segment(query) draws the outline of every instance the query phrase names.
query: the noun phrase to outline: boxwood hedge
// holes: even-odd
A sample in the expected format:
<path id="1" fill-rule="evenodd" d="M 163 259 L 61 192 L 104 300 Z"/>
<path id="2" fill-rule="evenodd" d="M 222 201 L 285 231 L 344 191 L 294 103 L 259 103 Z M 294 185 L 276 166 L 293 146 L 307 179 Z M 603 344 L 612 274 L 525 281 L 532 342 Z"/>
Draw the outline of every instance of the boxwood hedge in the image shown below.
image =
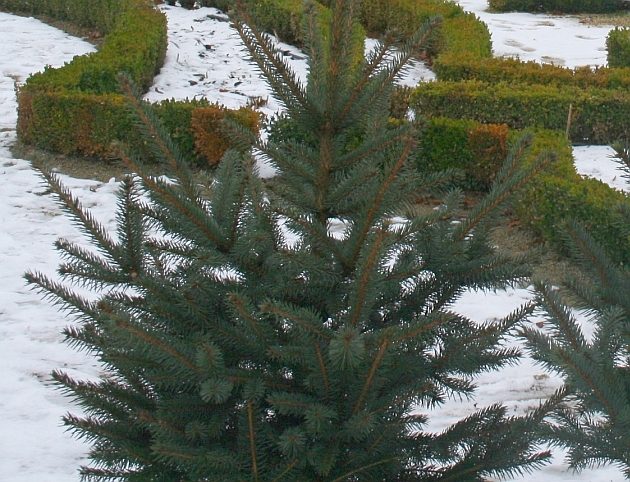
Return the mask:
<path id="1" fill-rule="evenodd" d="M 444 118 L 436 118 L 428 120 L 419 141 L 419 151 L 416 156 L 418 169 L 433 171 L 448 169 L 458 169 L 464 172 L 465 187 L 481 190 L 487 189 L 502 164 L 507 147 L 525 132 L 533 133 L 533 142 L 526 155 L 525 163 L 532 162 L 544 151 L 555 153 L 553 162 L 517 193 L 513 207 L 520 220 L 537 234 L 560 250 L 565 248 L 562 236 L 562 225 L 571 219 L 579 220 L 599 242 L 606 246 L 615 260 L 626 264 L 630 262 L 630 227 L 624 222 L 623 209 L 630 209 L 630 198 L 600 181 L 581 177 L 575 170 L 571 146 L 563 132 L 541 129 L 515 130 L 503 125 L 485 125 L 475 121 Z"/>
<path id="2" fill-rule="evenodd" d="M 607 38 L 606 44 L 607 46 L 607 59 L 610 67 L 615 67 L 626 68 L 630 67 L 630 28 L 616 28 L 611 30 Z"/>
<path id="3" fill-rule="evenodd" d="M 460 82 L 438 82 L 422 84 L 413 91 L 410 98 L 411 107 L 419 114 L 431 117 L 447 117 L 469 119 L 487 123 L 505 123 L 511 127 L 520 129 L 534 126 L 549 129 L 567 130 L 574 141 L 606 144 L 617 140 L 630 138 L 630 92 L 619 89 L 581 89 L 570 86 L 562 87 L 551 85 L 504 83 L 489 83 L 478 81 L 464 81 Z"/>
<path id="4" fill-rule="evenodd" d="M 622 0 L 489 0 L 489 5 L 492 10 L 499 11 L 547 12 L 558 13 L 605 13 L 623 10 L 629 8 L 626 1 Z"/>

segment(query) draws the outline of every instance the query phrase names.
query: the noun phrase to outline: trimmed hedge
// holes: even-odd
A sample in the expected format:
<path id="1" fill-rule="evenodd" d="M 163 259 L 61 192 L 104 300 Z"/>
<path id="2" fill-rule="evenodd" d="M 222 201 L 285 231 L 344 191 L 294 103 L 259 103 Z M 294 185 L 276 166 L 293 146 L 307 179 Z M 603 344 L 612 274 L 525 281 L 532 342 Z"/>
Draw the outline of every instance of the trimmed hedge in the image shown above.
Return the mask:
<path id="1" fill-rule="evenodd" d="M 464 177 L 463 183 L 458 183 L 462 188 L 479 191 L 487 190 L 493 182 L 507 155 L 508 127 L 504 124 L 499 125 L 483 124 L 469 120 L 460 120 L 445 118 L 436 118 L 428 121 L 422 130 L 418 143 L 418 150 L 416 166 L 420 171 L 440 171 L 448 169 L 457 169 L 463 171 Z"/>
<path id="2" fill-rule="evenodd" d="M 488 0 L 489 6 L 492 10 L 503 12 L 508 11 L 535 12 L 570 13 L 605 13 L 623 10 L 628 8 L 627 2 L 623 0 Z"/>
<path id="3" fill-rule="evenodd" d="M 499 83 L 493 84 L 476 81 L 438 82 L 423 84 L 414 89 L 410 98 L 411 108 L 419 115 L 431 117 L 449 117 L 463 119 L 471 119 L 486 123 L 504 123 L 513 128 L 521 129 L 534 126 L 565 131 L 570 108 L 572 112 L 570 134 L 572 139 L 579 142 L 588 141 L 592 143 L 607 143 L 630 137 L 630 93 L 622 90 L 602 89 L 592 89 L 586 90 L 570 87 L 562 88 L 555 86 Z"/>
<path id="4" fill-rule="evenodd" d="M 616 28 L 611 30 L 606 40 L 607 50 L 607 59 L 610 67 L 630 67 L 630 28 Z"/>
<path id="5" fill-rule="evenodd" d="M 571 146 L 563 132 L 538 129 L 529 129 L 533 136 L 532 144 L 526 155 L 525 162 L 533 162 L 542 152 L 553 152 L 556 156 L 552 164 L 521 189 L 516 197 L 513 207 L 520 220 L 537 234 L 561 250 L 566 248 L 562 238 L 562 226 L 567 220 L 576 219 L 583 223 L 597 240 L 607 247 L 618 262 L 630 263 L 630 226 L 624 224 L 624 218 L 621 214 L 623 206 L 630 209 L 630 198 L 622 193 L 597 180 L 581 177 L 575 170 Z M 419 140 L 416 168 L 426 171 L 438 171 L 448 169 L 461 169 L 464 173 L 467 187 L 482 190 L 488 188 L 501 166 L 510 145 L 524 133 L 519 130 L 510 130 L 504 125 L 486 125 L 475 121 L 444 118 L 437 118 L 428 120 Z"/>
<path id="6" fill-rule="evenodd" d="M 97 27 L 107 34 L 99 52 L 77 58 L 60 69 L 47 68 L 44 72 L 31 76 L 19 92 L 18 134 L 21 141 L 43 149 L 66 154 L 77 154 L 92 157 L 107 158 L 115 154 L 113 144 L 123 142 L 140 151 L 142 147 L 130 121 L 124 99 L 118 92 L 118 76 L 123 71 L 142 89 L 148 88 L 162 64 L 166 48 L 166 23 L 164 15 L 154 9 L 148 0 L 108 0 L 100 2 L 88 2 L 84 0 L 53 0 L 47 3 L 28 0 L 0 0 L 0 8 L 21 13 L 44 15 L 73 22 L 85 27 Z M 241 109 L 232 113 L 204 102 L 165 102 L 154 107 L 156 113 L 173 136 L 181 151 L 196 162 L 215 165 L 227 146 L 227 141 L 217 127 L 220 118 L 227 117 L 254 130 L 258 130 L 258 117 L 251 110 Z M 248 0 L 260 28 L 279 31 L 284 38 L 299 43 L 300 27 L 304 6 L 302 0 Z M 357 28 L 357 55 L 363 56 L 363 30 Z M 321 6 L 322 15 L 330 15 L 330 11 Z M 223 3 L 226 8 L 231 0 L 208 3 Z"/>
<path id="7" fill-rule="evenodd" d="M 152 82 L 154 76 L 162 64 L 166 49 L 166 18 L 144 0 L 130 0 L 117 5 L 113 2 L 70 3 L 75 8 L 92 9 L 94 18 L 105 18 L 115 14 L 112 27 L 98 52 L 75 58 L 72 62 L 59 69 L 48 68 L 43 72 L 32 75 L 18 91 L 18 136 L 22 142 L 65 154 L 80 154 L 90 156 L 108 157 L 112 153 L 110 146 L 113 141 L 131 141 L 130 126 L 126 107 L 122 96 L 118 95 L 118 75 L 123 71 L 141 88 L 146 89 Z M 108 14 L 98 13 L 100 8 L 107 10 Z M 114 13 L 108 10 L 114 7 L 118 9 Z"/>
<path id="8" fill-rule="evenodd" d="M 146 89 L 152 84 L 154 76 L 162 65 L 166 50 L 166 20 L 164 15 L 150 7 L 142 0 L 132 0 L 121 12 L 112 31 L 108 34 L 98 52 L 78 57 L 62 68 L 47 68 L 42 72 L 31 75 L 23 88 L 32 89 L 57 90 L 61 89 L 97 93 L 112 93 L 118 91 L 118 73 L 125 72 L 141 89 Z"/>
<path id="9" fill-rule="evenodd" d="M 210 165 L 217 165 L 220 161 L 227 150 L 232 145 L 229 134 L 223 132 L 222 121 L 228 120 L 241 125 L 258 134 L 260 119 L 259 114 L 247 108 L 243 108 L 236 110 L 230 110 L 220 105 L 215 104 L 207 107 L 194 109 L 191 116 L 191 129 L 194 137 L 195 147 L 195 151 Z"/>
<path id="10" fill-rule="evenodd" d="M 557 154 L 557 159 L 551 168 L 537 177 L 520 192 L 515 208 L 517 215 L 526 225 L 562 251 L 567 250 L 562 235 L 564 223 L 572 219 L 581 222 L 597 241 L 606 248 L 614 260 L 627 265 L 630 261 L 630 228 L 621 212 L 630 208 L 630 197 L 598 180 L 582 177 L 576 172 L 573 161 L 571 147 L 562 132 L 542 131 L 535 131 L 534 143 L 528 156 L 533 159 L 541 152 L 547 150 Z"/>
<path id="11" fill-rule="evenodd" d="M 430 18 L 436 16 L 442 17 L 442 22 L 427 47 L 425 54 L 431 59 L 437 58 L 440 54 L 451 53 L 465 53 L 472 58 L 488 58 L 492 56 L 492 46 L 489 32 L 486 25 L 478 19 L 474 14 L 465 12 L 460 6 L 453 2 L 438 0 L 364 0 L 361 5 L 361 21 L 369 33 L 378 35 L 388 31 L 393 31 L 404 37 L 411 34 Z"/>
<path id="12" fill-rule="evenodd" d="M 442 55 L 436 59 L 433 65 L 433 69 L 438 79 L 447 81 L 476 80 L 493 83 L 502 82 L 509 82 L 581 87 L 585 88 L 622 89 L 630 89 L 630 68 L 599 68 L 581 67 L 574 69 L 570 69 L 550 64 L 542 64 L 532 61 L 525 62 L 511 58 L 497 58 L 478 60 L 469 58 L 465 55 Z"/>
<path id="13" fill-rule="evenodd" d="M 263 31 L 272 33 L 285 42 L 298 46 L 302 46 L 304 41 L 302 29 L 305 11 L 303 0 L 243 0 L 249 11 L 252 19 L 255 23 L 257 28 Z M 235 6 L 237 0 L 201 0 L 200 5 L 208 7 L 213 7 L 227 12 Z M 317 2 L 320 14 L 330 15 L 330 11 Z M 364 36 L 363 32 L 358 35 Z"/>
<path id="14" fill-rule="evenodd" d="M 67 21 L 80 27 L 97 30 L 102 34 L 108 34 L 114 26 L 120 11 L 125 7 L 125 0 L 7 0 L 0 0 L 0 11 L 6 11 L 35 16 L 45 16 L 63 21 Z"/>
<path id="15" fill-rule="evenodd" d="M 150 105 L 158 119 L 168 132 L 172 140 L 185 158 L 192 160 L 194 164 L 202 166 L 215 166 L 220 160 L 227 149 L 233 145 L 230 141 L 229 135 L 224 132 L 221 123 L 226 119 L 239 124 L 256 133 L 259 129 L 260 117 L 258 113 L 248 108 L 243 108 L 236 110 L 230 110 L 218 104 L 211 103 L 204 99 L 182 101 L 168 100 Z"/>

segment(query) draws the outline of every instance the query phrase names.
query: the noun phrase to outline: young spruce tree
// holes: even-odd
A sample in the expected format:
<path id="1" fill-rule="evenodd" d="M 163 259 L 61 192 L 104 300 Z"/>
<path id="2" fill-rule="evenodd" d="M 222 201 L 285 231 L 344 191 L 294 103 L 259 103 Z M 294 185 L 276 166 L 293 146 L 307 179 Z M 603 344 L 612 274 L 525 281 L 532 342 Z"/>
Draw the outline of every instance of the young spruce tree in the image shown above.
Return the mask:
<path id="1" fill-rule="evenodd" d="M 630 297 L 630 269 L 613 262 L 582 226 L 574 224 L 567 226 L 566 238 L 583 270 L 583 276 L 567 282 L 570 296 L 564 296 L 550 285 L 543 283 L 537 285 L 538 303 L 544 310 L 551 331 L 546 334 L 534 329 L 522 330 L 533 356 L 549 370 L 564 376 L 565 384 L 562 390 L 566 402 L 553 412 L 556 424 L 550 428 L 549 438 L 552 443 L 569 449 L 569 464 L 576 469 L 603 464 L 614 464 L 622 468 L 627 478 L 630 479 Z M 587 337 L 569 305 L 585 311 L 594 327 L 592 335 Z M 630 224 L 630 210 L 627 219 Z"/>
<path id="2" fill-rule="evenodd" d="M 487 240 L 490 216 L 532 172 L 517 169 L 524 142 L 515 147 L 490 194 L 464 219 L 456 217 L 462 193 L 448 192 L 440 206 L 427 214 L 415 208 L 414 199 L 440 185 L 441 177 L 413 170 L 415 124 L 393 125 L 387 117 L 393 82 L 433 27 L 429 24 L 393 51 L 384 43 L 364 59 L 355 32 L 357 1 L 336 0 L 331 19 L 324 21 L 311 13 L 305 26 L 310 69 L 306 85 L 297 80 L 268 36 L 251 29 L 245 12 L 235 24 L 252 58 L 285 108 L 292 134 L 265 143 L 254 138 L 255 149 L 278 173 L 268 182 L 259 178 L 244 132 L 234 132 L 243 139 L 243 149 L 228 152 L 210 185 L 201 187 L 146 108 L 130 96 L 140 124 L 156 155 L 172 168 L 172 180 L 150 177 L 136 160 L 127 160 L 139 174 L 121 182 L 117 232 L 109 234 L 49 172 L 43 175 L 92 243 L 93 251 L 61 239 L 56 245 L 66 258 L 59 270 L 64 280 L 94 289 L 96 302 L 81 297 L 65 284 L 34 273 L 26 277 L 77 317 L 79 324 L 65 330 L 69 343 L 96 355 L 106 369 L 98 382 L 77 381 L 60 371 L 53 375 L 84 410 L 83 416 L 67 415 L 64 423 L 91 444 L 92 466 L 81 468 L 86 480 L 175 481 L 344 481 L 482 480 L 486 476 L 518 473 L 543 463 L 548 454 L 535 452 L 544 407 L 525 417 L 508 417 L 500 404 L 487 407 L 438 434 L 426 432 L 423 408 L 435 407 L 451 396 L 466 397 L 474 393 L 473 375 L 514 361 L 518 351 L 501 347 L 501 339 L 532 307 L 524 307 L 503 320 L 479 326 L 448 308 L 466 288 L 493 289 L 507 285 L 523 274 L 520 267 L 494 253 Z"/>

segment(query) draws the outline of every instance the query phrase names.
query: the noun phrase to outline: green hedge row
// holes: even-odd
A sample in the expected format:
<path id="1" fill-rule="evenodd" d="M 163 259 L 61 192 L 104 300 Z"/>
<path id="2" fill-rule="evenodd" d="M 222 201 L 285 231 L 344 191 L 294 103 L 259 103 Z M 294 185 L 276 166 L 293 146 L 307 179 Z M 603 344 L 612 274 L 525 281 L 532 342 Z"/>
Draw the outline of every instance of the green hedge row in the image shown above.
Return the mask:
<path id="1" fill-rule="evenodd" d="M 258 132 L 260 120 L 258 113 L 248 108 L 230 110 L 218 104 L 213 104 L 204 99 L 181 101 L 169 100 L 150 105 L 155 114 L 169 133 L 172 140 L 178 147 L 183 156 L 199 165 L 212 166 L 217 164 L 231 144 L 228 134 L 222 131 L 221 123 L 225 118 L 240 124 L 254 132 Z"/>
<path id="2" fill-rule="evenodd" d="M 31 76 L 20 90 L 18 98 L 19 106 L 18 134 L 22 142 L 44 149 L 66 154 L 77 154 L 91 157 L 106 158 L 114 154 L 112 144 L 121 141 L 141 150 L 127 113 L 123 97 L 118 94 L 118 77 L 121 72 L 127 73 L 139 88 L 146 89 L 151 85 L 155 74 L 162 64 L 166 48 L 166 23 L 164 15 L 155 10 L 149 0 L 107 0 L 100 2 L 88 2 L 84 0 L 53 0 L 49 2 L 26 0 L 0 0 L 0 9 L 35 15 L 44 15 L 78 24 L 84 27 L 97 27 L 107 35 L 99 51 L 93 54 L 76 58 L 70 63 L 59 69 L 48 68 L 43 72 Z M 167 127 L 184 154 L 199 162 L 216 163 L 216 154 L 224 149 L 209 149 L 213 136 L 220 138 L 221 134 L 206 132 L 211 125 L 218 132 L 216 119 L 230 113 L 216 112 L 206 103 L 166 102 L 155 107 L 156 113 Z M 260 28 L 278 33 L 286 40 L 300 44 L 304 3 L 300 0 L 246 0 Z M 250 127 L 256 127 L 252 113 L 247 114 L 239 110 L 232 117 Z M 364 30 L 357 28 L 357 56 L 363 57 Z M 219 0 L 207 3 L 228 9 L 234 0 Z M 205 120 L 204 125 L 192 125 L 190 120 L 196 117 Z M 322 15 L 330 15 L 330 11 L 320 5 Z M 224 146 L 224 139 L 219 139 L 219 145 Z"/>
<path id="3" fill-rule="evenodd" d="M 562 13 L 605 13 L 623 10 L 628 8 L 627 2 L 623 0 L 488 0 L 489 5 L 492 10 L 499 11 L 545 12 Z"/>
<path id="4" fill-rule="evenodd" d="M 298 46 L 302 46 L 304 41 L 302 29 L 305 11 L 305 5 L 303 0 L 243 0 L 258 29 L 275 34 L 283 41 Z M 216 8 L 228 12 L 235 7 L 236 0 L 202 0 L 198 3 L 203 6 Z M 320 2 L 315 3 L 320 15 L 329 16 L 331 11 Z M 359 36 L 364 37 L 363 30 L 356 32 Z"/>
<path id="5" fill-rule="evenodd" d="M 596 239 L 609 249 L 618 262 L 630 263 L 630 226 L 623 223 L 625 218 L 621 215 L 622 207 L 630 208 L 630 198 L 622 193 L 597 180 L 581 177 L 575 170 L 571 146 L 563 132 L 538 129 L 529 129 L 533 136 L 533 141 L 524 162 L 533 162 L 542 152 L 554 152 L 557 158 L 550 165 L 519 192 L 513 205 L 516 213 L 521 221 L 544 239 L 560 249 L 565 247 L 561 236 L 563 223 L 571 219 L 577 219 L 586 226 Z M 486 125 L 475 121 L 444 118 L 437 118 L 428 120 L 420 138 L 417 156 L 417 167 L 424 171 L 438 171 L 446 169 L 457 169 L 463 171 L 465 178 L 464 186 L 480 190 L 488 188 L 501 166 L 510 145 L 524 133 L 520 130 L 508 130 L 505 125 Z"/>
<path id="6" fill-rule="evenodd" d="M 94 93 L 110 93 L 118 91 L 117 75 L 121 72 L 126 72 L 138 86 L 144 89 L 152 84 L 154 76 L 162 65 L 166 50 L 166 20 L 163 14 L 149 7 L 144 0 L 131 0 L 121 12 L 116 20 L 114 29 L 106 36 L 98 52 L 78 57 L 62 68 L 46 68 L 43 72 L 32 75 L 25 85 L 24 89 L 63 90 L 77 90 Z"/>
<path id="7" fill-rule="evenodd" d="M 304 15 L 304 4 L 303 0 L 244 0 L 252 17 L 256 24 L 257 28 L 267 32 L 272 32 L 278 36 L 283 41 L 299 46 L 303 45 L 303 39 L 302 26 Z M 227 12 L 234 7 L 236 0 L 203 0 L 199 3 L 204 6 L 217 8 Z M 327 11 L 327 9 L 322 8 L 321 11 Z"/>
<path id="8" fill-rule="evenodd" d="M 95 2 L 79 5 L 70 1 L 74 8 L 92 9 L 91 15 L 98 19 L 115 13 L 112 27 L 98 52 L 78 57 L 64 67 L 58 69 L 48 68 L 43 72 L 32 75 L 18 91 L 18 135 L 21 141 L 44 149 L 69 154 L 82 154 L 90 156 L 107 156 L 111 154 L 110 145 L 113 141 L 130 140 L 128 115 L 122 98 L 118 93 L 118 74 L 125 71 L 140 88 L 147 88 L 162 64 L 166 49 L 166 18 L 145 0 L 129 0 L 120 4 L 115 12 L 109 12 L 113 5 L 107 2 Z M 97 12 L 100 8 L 108 11 L 108 15 Z"/>
<path id="9" fill-rule="evenodd" d="M 45 16 L 62 21 L 66 21 L 81 27 L 98 30 L 102 34 L 107 34 L 113 28 L 121 10 L 125 8 L 126 0 L 0 0 L 0 11 L 4 11 L 35 16 Z"/>
<path id="10" fill-rule="evenodd" d="M 444 19 L 441 27 L 437 30 L 427 47 L 426 55 L 433 58 L 443 53 L 464 53 L 475 58 L 490 58 L 492 54 L 490 35 L 486 25 L 473 14 L 467 13 L 456 3 L 444 0 L 364 0 L 361 4 L 361 24 L 370 35 L 378 36 L 387 31 L 393 31 L 403 37 L 412 33 L 431 17 L 440 16 Z M 304 9 L 303 0 L 245 0 L 254 20 L 259 28 L 276 34 L 283 40 L 298 45 L 302 45 L 302 28 Z M 234 6 L 235 0 L 202 0 L 201 5 L 213 7 L 228 11 Z M 316 4 L 324 7 L 330 7 L 330 0 L 321 0 Z M 323 7 L 320 13 L 329 14 L 329 10 Z"/>
<path id="11" fill-rule="evenodd" d="M 630 28 L 614 28 L 609 34 L 606 41 L 607 49 L 607 59 L 610 67 L 615 67 L 626 68 L 630 67 Z"/>
<path id="12" fill-rule="evenodd" d="M 582 67 L 574 69 L 570 69 L 550 64 L 543 64 L 532 61 L 525 62 L 511 58 L 490 58 L 481 60 L 471 59 L 464 55 L 442 55 L 436 59 L 433 65 L 433 69 L 438 79 L 447 81 L 476 80 L 493 83 L 502 82 L 509 82 L 581 87 L 585 88 L 620 89 L 630 89 L 630 68 L 598 68 Z"/>
<path id="13" fill-rule="evenodd" d="M 478 19 L 474 14 L 465 12 L 460 6 L 453 2 L 440 0 L 364 0 L 361 5 L 361 17 L 363 25 L 370 34 L 379 35 L 387 31 L 397 32 L 402 36 L 409 35 L 419 28 L 423 23 L 431 17 L 438 16 L 442 17 L 442 23 L 433 36 L 427 48 L 426 54 L 429 58 L 434 59 L 443 54 L 465 53 L 471 58 L 475 59 L 488 58 L 492 57 L 492 46 L 489 32 L 486 25 Z"/>
<path id="14" fill-rule="evenodd" d="M 457 169 L 463 173 L 463 180 L 456 184 L 465 190 L 482 191 L 487 190 L 493 182 L 507 155 L 509 128 L 504 124 L 497 125 L 489 124 L 484 124 L 470 120 L 462 120 L 446 118 L 435 118 L 427 121 L 421 132 L 417 145 L 416 166 L 419 170 L 433 172 L 451 169 Z"/>
<path id="15" fill-rule="evenodd" d="M 582 178 L 575 170 L 571 147 L 563 132 L 553 131 L 535 131 L 534 142 L 529 155 L 532 159 L 543 151 L 551 151 L 557 155 L 557 159 L 552 167 L 538 176 L 519 193 L 515 209 L 520 219 L 542 237 L 553 244 L 562 251 L 567 248 L 562 237 L 564 223 L 570 220 L 576 220 L 582 223 L 588 230 L 608 251 L 615 260 L 626 265 L 630 262 L 630 226 L 625 223 L 625 217 L 621 212 L 630 208 L 630 198 L 622 192 L 613 189 L 603 182 L 590 178 Z"/>
<path id="16" fill-rule="evenodd" d="M 410 105 L 417 115 L 432 117 L 445 117 L 471 119 L 486 123 L 504 123 L 513 128 L 521 129 L 533 126 L 550 129 L 566 130 L 570 111 L 571 117 L 569 133 L 572 140 L 580 142 L 607 143 L 630 137 L 630 92 L 616 89 L 581 89 L 569 86 L 564 88 L 552 85 L 538 85 L 503 83 L 490 84 L 478 81 L 465 81 L 461 82 L 438 82 L 422 84 L 413 90 L 410 97 Z"/>

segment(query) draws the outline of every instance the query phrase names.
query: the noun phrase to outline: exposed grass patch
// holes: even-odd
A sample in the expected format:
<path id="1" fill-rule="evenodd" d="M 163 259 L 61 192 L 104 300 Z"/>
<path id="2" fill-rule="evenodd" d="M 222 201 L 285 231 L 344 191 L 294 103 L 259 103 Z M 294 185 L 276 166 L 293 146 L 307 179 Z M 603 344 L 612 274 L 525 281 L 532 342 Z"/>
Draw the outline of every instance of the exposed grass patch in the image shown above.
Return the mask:
<path id="1" fill-rule="evenodd" d="M 592 26 L 604 26 L 609 25 L 621 27 L 630 27 L 630 12 L 616 12 L 618 13 L 600 14 L 586 14 L 576 15 L 580 23 Z"/>

